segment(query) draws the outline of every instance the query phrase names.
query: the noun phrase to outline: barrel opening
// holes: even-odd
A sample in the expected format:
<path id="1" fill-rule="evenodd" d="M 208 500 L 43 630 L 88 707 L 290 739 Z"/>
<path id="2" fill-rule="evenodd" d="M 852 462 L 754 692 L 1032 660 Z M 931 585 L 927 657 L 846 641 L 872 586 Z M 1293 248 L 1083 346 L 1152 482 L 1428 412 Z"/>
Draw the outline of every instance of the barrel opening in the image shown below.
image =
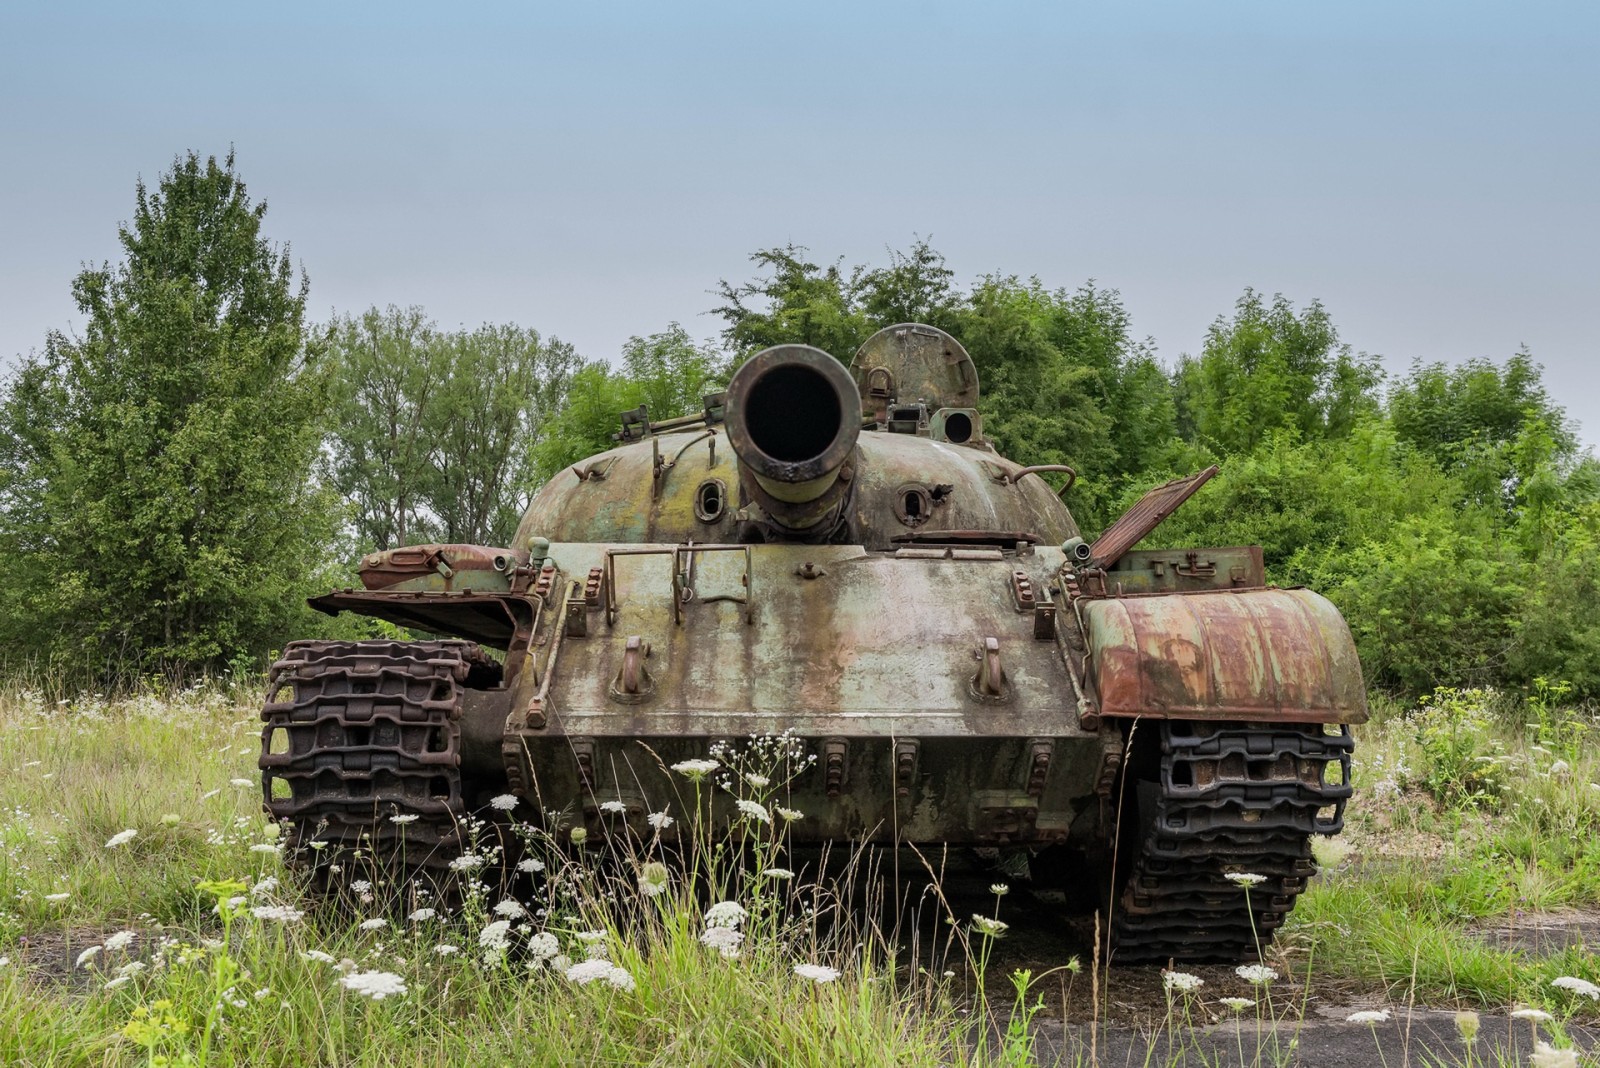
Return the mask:
<path id="1" fill-rule="evenodd" d="M 828 378 L 818 371 L 803 365 L 789 364 L 773 367 L 752 384 L 745 401 L 746 413 L 745 421 L 752 443 L 767 456 L 782 462 L 798 463 L 819 457 L 834 443 L 844 419 L 838 393 Z"/>

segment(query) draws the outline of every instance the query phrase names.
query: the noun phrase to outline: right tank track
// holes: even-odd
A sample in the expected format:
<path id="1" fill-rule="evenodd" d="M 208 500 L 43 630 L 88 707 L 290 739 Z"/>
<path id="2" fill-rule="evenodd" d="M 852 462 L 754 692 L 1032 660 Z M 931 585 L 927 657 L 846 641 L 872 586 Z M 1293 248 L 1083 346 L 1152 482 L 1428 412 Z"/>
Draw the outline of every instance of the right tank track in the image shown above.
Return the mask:
<path id="1" fill-rule="evenodd" d="M 1240 962 L 1257 960 L 1316 870 L 1310 849 L 1311 836 L 1335 834 L 1342 829 L 1345 800 L 1351 796 L 1350 761 L 1354 741 L 1345 727 L 1330 735 L 1321 725 L 1188 721 L 1160 721 L 1159 778 L 1135 785 L 1140 822 L 1137 853 L 1113 914 L 1114 959 L 1126 963 L 1180 961 Z M 1265 877 L 1247 890 L 1227 877 L 1238 872 Z"/>
<path id="2" fill-rule="evenodd" d="M 462 856 L 465 809 L 460 762 L 460 720 L 463 690 L 494 685 L 501 667 L 472 642 L 442 641 L 300 641 L 289 644 L 270 671 L 260 758 L 265 806 L 286 828 L 284 858 L 291 868 L 306 874 L 315 890 L 336 894 L 357 880 L 390 877 L 442 887 L 451 881 L 451 863 Z"/>

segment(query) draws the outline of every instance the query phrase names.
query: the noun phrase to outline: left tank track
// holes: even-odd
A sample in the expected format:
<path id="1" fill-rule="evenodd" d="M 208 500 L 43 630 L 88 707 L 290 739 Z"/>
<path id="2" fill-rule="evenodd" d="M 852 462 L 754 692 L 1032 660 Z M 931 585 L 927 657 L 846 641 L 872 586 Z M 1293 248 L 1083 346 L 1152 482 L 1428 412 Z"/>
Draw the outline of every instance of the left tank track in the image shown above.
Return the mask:
<path id="1" fill-rule="evenodd" d="M 302 641 L 289 644 L 270 672 L 259 763 L 266 809 L 285 827 L 285 863 L 306 876 L 313 891 L 336 895 L 356 879 L 405 881 L 439 894 L 451 881 L 451 862 L 464 854 L 460 719 L 464 690 L 493 687 L 499 680 L 500 666 L 471 641 Z"/>

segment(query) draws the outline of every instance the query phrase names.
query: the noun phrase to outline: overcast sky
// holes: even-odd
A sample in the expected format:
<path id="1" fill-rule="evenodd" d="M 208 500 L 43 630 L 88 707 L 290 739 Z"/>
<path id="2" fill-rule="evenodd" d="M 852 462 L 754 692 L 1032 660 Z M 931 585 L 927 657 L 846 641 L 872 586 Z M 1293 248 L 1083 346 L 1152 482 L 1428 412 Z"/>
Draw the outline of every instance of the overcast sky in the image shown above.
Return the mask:
<path id="1" fill-rule="evenodd" d="M 795 241 L 826 261 L 881 262 L 884 250 L 929 235 L 963 282 L 995 269 L 1073 288 L 1089 278 L 1122 292 L 1138 333 L 1152 335 L 1165 361 L 1199 348 L 1206 326 L 1248 286 L 1326 305 L 1345 340 L 1402 372 L 1411 362 L 1506 356 L 1526 344 L 1590 444 L 1600 441 L 1600 11 L 1594 3 L 1059 3 L 527 3 L 89 4 L 51 1 L 0 9 L 0 360 L 41 347 L 47 330 L 75 325 L 69 283 L 83 262 L 117 257 L 116 224 L 131 217 L 135 178 L 153 182 L 181 150 L 223 154 L 231 143 L 251 193 L 270 202 L 266 228 L 308 271 L 317 316 L 379 304 L 422 304 L 443 325 L 512 320 L 570 340 L 591 358 L 614 358 L 625 338 L 680 321 L 699 337 L 715 334 L 709 291 L 719 278 L 746 279 L 752 249 Z"/>

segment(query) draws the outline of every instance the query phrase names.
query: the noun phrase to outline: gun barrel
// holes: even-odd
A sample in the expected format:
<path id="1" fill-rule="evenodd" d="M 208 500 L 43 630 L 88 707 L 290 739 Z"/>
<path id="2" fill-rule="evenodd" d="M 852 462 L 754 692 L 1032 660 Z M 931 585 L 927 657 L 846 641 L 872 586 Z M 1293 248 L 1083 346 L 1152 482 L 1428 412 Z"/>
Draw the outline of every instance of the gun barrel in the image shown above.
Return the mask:
<path id="1" fill-rule="evenodd" d="M 755 483 L 755 496 L 772 518 L 787 528 L 801 529 L 817 522 L 836 494 L 831 494 L 855 448 L 861 427 L 861 399 L 856 383 L 846 368 L 830 354 L 811 346 L 791 344 L 772 347 L 758 353 L 736 371 L 726 390 L 726 420 L 729 443 L 739 458 L 741 468 Z"/>

